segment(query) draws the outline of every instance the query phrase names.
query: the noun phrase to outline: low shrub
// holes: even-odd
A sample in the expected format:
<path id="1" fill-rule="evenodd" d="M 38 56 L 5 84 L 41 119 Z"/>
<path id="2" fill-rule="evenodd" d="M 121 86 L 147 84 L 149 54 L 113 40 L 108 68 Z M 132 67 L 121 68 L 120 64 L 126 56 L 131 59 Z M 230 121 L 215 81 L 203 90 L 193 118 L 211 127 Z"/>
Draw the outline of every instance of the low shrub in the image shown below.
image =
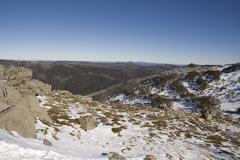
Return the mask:
<path id="1" fill-rule="evenodd" d="M 207 80 L 205 80 L 200 77 L 198 79 L 197 77 L 196 83 L 197 83 L 199 87 L 197 87 L 201 90 L 203 90 L 207 88 L 208 84 Z"/>
<path id="2" fill-rule="evenodd" d="M 175 74 L 167 74 L 169 75 L 164 75 L 158 76 L 153 78 L 153 83 L 156 87 L 156 85 L 161 87 L 165 87 L 168 82 L 173 80 L 178 76 Z"/>
<path id="3" fill-rule="evenodd" d="M 209 70 L 205 72 L 204 71 L 204 75 L 205 75 L 207 79 L 217 80 L 221 80 L 220 79 L 221 72 L 217 70 Z"/>
<path id="4" fill-rule="evenodd" d="M 215 112 L 219 104 L 219 102 L 216 98 L 209 96 L 201 96 L 203 97 L 198 97 L 194 99 L 194 102 L 196 105 L 201 111 L 201 113 L 210 112 L 211 114 L 215 113 L 217 112 Z"/>
<path id="5" fill-rule="evenodd" d="M 181 81 L 179 80 L 177 80 L 173 82 L 170 84 L 171 89 L 172 89 L 177 92 L 180 96 L 184 96 L 188 94 L 188 91 L 186 87 L 184 86 L 183 85 Z"/>
<path id="6" fill-rule="evenodd" d="M 160 118 L 155 121 L 152 121 L 153 124 L 156 129 L 164 128 L 167 127 L 167 123 L 166 120 Z"/>
<path id="7" fill-rule="evenodd" d="M 152 96 L 151 99 L 151 103 L 152 107 L 156 108 L 165 109 L 170 107 L 174 104 L 173 103 L 172 99 L 160 96 Z"/>
<path id="8" fill-rule="evenodd" d="M 200 74 L 196 71 L 191 71 L 189 72 L 188 72 L 185 78 L 186 78 L 186 80 L 190 81 L 194 81 Z"/>
<path id="9" fill-rule="evenodd" d="M 188 93 L 184 96 L 190 100 L 196 98 L 196 95 L 193 93 Z"/>
<path id="10" fill-rule="evenodd" d="M 221 145 L 223 141 L 224 143 L 226 140 L 222 137 L 219 135 L 211 135 L 207 136 L 207 138 L 208 140 L 216 145 Z"/>

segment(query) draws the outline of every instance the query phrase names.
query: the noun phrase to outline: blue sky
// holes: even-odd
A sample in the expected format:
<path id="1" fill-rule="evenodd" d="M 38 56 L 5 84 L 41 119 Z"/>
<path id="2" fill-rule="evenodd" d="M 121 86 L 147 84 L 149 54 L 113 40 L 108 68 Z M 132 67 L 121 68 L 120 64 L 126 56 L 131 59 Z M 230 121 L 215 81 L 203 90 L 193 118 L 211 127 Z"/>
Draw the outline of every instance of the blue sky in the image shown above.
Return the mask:
<path id="1" fill-rule="evenodd" d="M 201 64 L 217 64 L 232 63 L 240 61 L 240 0 L 14 0 L 0 0 L 0 58 L 5 59 L 58 60 L 108 61 L 139 61 L 165 63 L 186 64 L 191 62 Z"/>

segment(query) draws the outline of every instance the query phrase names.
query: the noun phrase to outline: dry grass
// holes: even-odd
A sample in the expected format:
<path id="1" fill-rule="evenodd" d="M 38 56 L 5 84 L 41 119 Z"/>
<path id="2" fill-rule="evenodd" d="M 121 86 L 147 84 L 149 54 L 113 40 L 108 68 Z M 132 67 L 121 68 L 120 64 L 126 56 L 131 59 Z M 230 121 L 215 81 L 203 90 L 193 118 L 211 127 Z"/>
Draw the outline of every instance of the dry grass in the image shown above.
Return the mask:
<path id="1" fill-rule="evenodd" d="M 218 135 L 209 135 L 208 137 L 207 135 L 207 140 L 212 143 L 216 145 L 221 145 L 223 144 L 221 143 L 226 141 L 222 136 Z"/>

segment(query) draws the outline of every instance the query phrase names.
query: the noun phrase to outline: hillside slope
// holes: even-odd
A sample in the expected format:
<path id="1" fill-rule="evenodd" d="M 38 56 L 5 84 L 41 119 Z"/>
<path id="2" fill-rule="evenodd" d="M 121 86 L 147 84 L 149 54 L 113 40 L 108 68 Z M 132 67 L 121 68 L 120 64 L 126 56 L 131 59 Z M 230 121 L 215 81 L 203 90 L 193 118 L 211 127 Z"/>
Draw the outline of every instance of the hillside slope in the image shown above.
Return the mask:
<path id="1" fill-rule="evenodd" d="M 165 107 L 172 106 L 173 102 L 176 106 L 190 110 L 194 110 L 201 109 L 200 101 L 206 101 L 214 102 L 213 106 L 222 110 L 227 114 L 231 114 L 239 117 L 239 113 L 240 95 L 239 93 L 240 89 L 240 71 L 238 67 L 239 63 L 238 64 L 228 65 L 221 67 L 216 66 L 203 69 L 195 68 L 186 68 L 180 71 L 178 69 L 159 75 L 138 80 L 132 80 L 110 89 L 103 93 L 94 95 L 93 98 L 102 101 L 108 100 L 113 101 L 119 101 L 123 104 L 142 105 L 156 107 L 160 107 L 158 101 L 165 101 L 166 103 L 162 102 L 163 108 Z"/>
<path id="2" fill-rule="evenodd" d="M 127 62 L 125 63 L 119 62 L 113 63 L 95 62 L 61 61 L 22 61 L 4 60 L 0 60 L 0 64 L 9 65 L 13 65 L 25 67 L 30 68 L 33 72 L 33 78 L 42 81 L 51 85 L 53 89 L 60 89 L 67 90 L 73 93 L 77 94 L 86 95 L 109 87 L 120 83 L 130 79 L 133 79 L 159 73 L 166 70 L 173 69 L 179 66 L 164 64 L 151 64 Z"/>
<path id="3" fill-rule="evenodd" d="M 128 160 L 183 159 L 224 159 L 235 160 L 240 158 L 240 123 L 237 117 L 231 113 L 224 114 L 217 107 L 219 103 L 213 99 L 204 98 L 213 93 L 215 98 L 223 97 L 224 101 L 230 97 L 236 100 L 239 96 L 234 89 L 238 90 L 239 82 L 238 70 L 227 72 L 233 66 L 226 66 L 219 77 L 219 72 L 204 71 L 198 74 L 190 72 L 191 73 L 177 75 L 171 74 L 167 76 L 144 80 L 139 83 L 133 83 L 139 88 L 131 88 L 120 95 L 110 97 L 109 100 L 101 102 L 93 101 L 90 97 L 75 95 L 67 91 L 59 90 L 44 92 L 37 90 L 27 89 L 27 93 L 38 99 L 37 107 L 46 110 L 50 120 L 41 119 L 38 114 L 34 115 L 34 127 L 36 130 L 36 135 L 35 139 L 21 137 L 26 135 L 16 130 L 5 128 L 8 131 L 0 130 L 0 160 L 37 159 L 52 159 L 77 160 L 89 159 Z M 194 82 L 201 77 L 205 77 L 207 82 L 207 86 Z M 225 94 L 221 95 L 217 87 L 223 87 L 215 83 L 222 83 Z M 24 82 L 18 80 L 18 82 L 25 84 L 32 79 L 25 79 Z M 23 121 L 17 121 L 15 125 L 22 125 Z M 199 105 L 197 110 L 193 105 Z M 228 103 L 236 102 L 231 99 Z M 3 80 L 8 83 L 8 78 Z M 207 88 L 199 90 L 203 86 Z M 222 68 L 214 68 L 219 70 Z M 0 114 L 7 114 L 3 112 Z M 148 85 L 154 83 L 154 85 Z"/>

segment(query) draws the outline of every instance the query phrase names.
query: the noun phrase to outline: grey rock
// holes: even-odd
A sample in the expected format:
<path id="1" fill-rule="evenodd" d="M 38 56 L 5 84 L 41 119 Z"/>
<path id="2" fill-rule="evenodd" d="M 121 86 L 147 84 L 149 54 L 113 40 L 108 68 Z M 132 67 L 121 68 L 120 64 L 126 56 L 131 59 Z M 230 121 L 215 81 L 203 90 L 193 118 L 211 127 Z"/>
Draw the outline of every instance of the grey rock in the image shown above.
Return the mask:
<path id="1" fill-rule="evenodd" d="M 204 112 L 203 111 L 201 116 L 205 119 L 210 121 L 210 119 L 211 121 L 213 117 L 212 114 L 208 111 Z"/>
<path id="2" fill-rule="evenodd" d="M 81 102 L 86 103 L 92 103 L 93 102 L 92 97 L 86 96 L 77 95 L 78 99 L 79 98 Z"/>
<path id="3" fill-rule="evenodd" d="M 22 93 L 31 94 L 39 94 L 39 95 L 43 94 L 47 94 L 51 92 L 51 85 L 46 84 L 38 80 L 28 80 L 30 81 L 26 81 L 24 84 L 20 85 L 20 90 Z"/>
<path id="4" fill-rule="evenodd" d="M 91 130 L 97 127 L 97 123 L 95 118 L 93 116 L 89 115 L 82 117 L 79 119 L 81 125 L 81 129 L 82 128 L 86 131 Z"/>
<path id="5" fill-rule="evenodd" d="M 156 156 L 152 155 L 148 155 L 143 159 L 146 160 L 157 160 Z"/>
<path id="6" fill-rule="evenodd" d="M 37 99 L 33 91 L 33 88 L 28 88 L 28 86 L 24 86 L 28 80 L 29 82 L 32 74 L 30 70 L 23 68 L 10 66 L 12 67 L 4 68 L 4 75 L 3 73 L 4 79 L 0 79 L 0 128 L 5 129 L 10 131 L 14 131 L 18 132 L 21 136 L 32 138 L 36 138 L 36 132 L 35 125 L 36 119 L 47 121 L 51 123 L 52 122 L 45 109 L 41 108 Z M 29 89 L 29 93 L 23 92 L 20 90 L 21 86 Z M 2 67 L 4 67 L 0 66 L 0 71 Z"/>
<path id="7" fill-rule="evenodd" d="M 43 140 L 43 144 L 48 146 L 52 146 L 52 142 L 48 141 L 50 140 L 44 139 Z"/>
<path id="8" fill-rule="evenodd" d="M 127 159 L 123 156 L 119 155 L 119 154 L 114 152 L 110 152 L 111 156 L 107 158 L 110 160 L 125 160 Z"/>

